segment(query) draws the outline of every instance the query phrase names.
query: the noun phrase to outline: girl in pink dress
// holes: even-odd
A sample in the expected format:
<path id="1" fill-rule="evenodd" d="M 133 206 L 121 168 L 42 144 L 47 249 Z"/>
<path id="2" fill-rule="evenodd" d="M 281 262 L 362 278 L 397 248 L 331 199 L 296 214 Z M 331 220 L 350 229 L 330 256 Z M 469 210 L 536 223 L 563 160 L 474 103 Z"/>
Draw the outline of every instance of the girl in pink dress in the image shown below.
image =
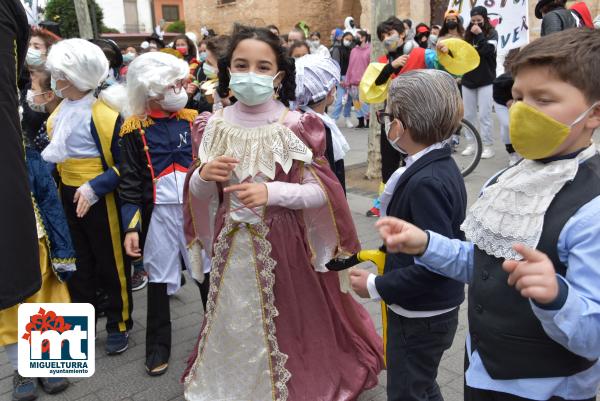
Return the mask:
<path id="1" fill-rule="evenodd" d="M 359 244 L 343 190 L 324 157 L 325 133 L 323 125 L 317 116 L 289 111 L 287 107 L 294 98 L 294 65 L 286 56 L 278 38 L 265 28 L 242 28 L 236 29 L 219 73 L 219 94 L 225 97 L 230 89 L 239 101 L 208 118 L 205 114 L 196 121 L 195 129 L 201 136 L 196 169 L 188 175 L 187 205 L 189 246 L 200 244 L 213 252 L 209 297 L 199 340 L 184 376 L 185 396 L 188 400 L 267 400 L 314 401 L 355 400 L 361 392 L 377 384 L 377 375 L 382 368 L 382 343 L 367 312 L 348 294 L 346 281 L 335 272 L 328 272 L 324 265 L 333 257 L 357 252 Z"/>

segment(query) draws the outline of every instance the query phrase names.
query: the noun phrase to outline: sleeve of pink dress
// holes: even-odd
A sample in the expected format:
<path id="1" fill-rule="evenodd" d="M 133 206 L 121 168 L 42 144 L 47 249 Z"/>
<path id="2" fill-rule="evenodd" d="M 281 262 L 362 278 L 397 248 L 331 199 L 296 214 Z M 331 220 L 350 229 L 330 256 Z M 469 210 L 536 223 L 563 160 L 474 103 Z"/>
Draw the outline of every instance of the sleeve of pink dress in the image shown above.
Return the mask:
<path id="1" fill-rule="evenodd" d="M 349 256 L 360 250 L 360 245 L 349 207 L 342 188 L 337 178 L 330 168 L 325 156 L 325 130 L 322 122 L 315 114 L 288 113 L 285 123 L 313 151 L 313 162 L 309 165 L 304 165 L 305 169 L 320 186 L 326 196 L 326 203 L 321 207 L 304 210 L 304 217 L 307 229 L 309 242 L 314 253 L 314 266 L 317 271 L 326 272 L 325 264 L 334 257 Z"/>
<path id="2" fill-rule="evenodd" d="M 199 159 L 197 159 L 197 151 L 199 147 L 204 130 L 211 116 L 211 113 L 202 113 L 197 117 L 192 126 L 192 138 L 194 161 L 188 170 L 184 186 L 183 219 L 184 217 L 184 232 L 187 246 L 191 256 L 193 251 L 203 248 L 210 254 L 212 239 L 213 224 L 214 216 L 211 216 L 211 204 L 206 201 L 217 197 L 218 193 L 216 183 L 203 183 L 199 176 L 198 171 L 201 164 Z"/>
<path id="3" fill-rule="evenodd" d="M 303 182 L 300 184 L 289 183 L 277 181 L 270 182 L 265 184 L 268 189 L 268 206 L 279 206 L 295 210 L 309 209 L 321 207 L 326 204 L 327 198 L 319 183 L 309 171 L 305 170 L 303 177 Z"/>

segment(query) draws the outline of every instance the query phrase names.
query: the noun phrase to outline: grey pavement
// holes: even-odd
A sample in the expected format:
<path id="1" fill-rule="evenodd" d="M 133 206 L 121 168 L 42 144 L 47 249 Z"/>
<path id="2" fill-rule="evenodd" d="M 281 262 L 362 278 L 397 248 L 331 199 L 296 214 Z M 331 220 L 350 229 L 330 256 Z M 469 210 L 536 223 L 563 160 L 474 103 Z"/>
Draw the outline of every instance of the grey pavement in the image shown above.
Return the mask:
<path id="1" fill-rule="evenodd" d="M 171 300 L 173 335 L 173 344 L 169 370 L 163 376 L 152 378 L 147 375 L 144 368 L 145 350 L 146 302 L 146 289 L 134 293 L 134 326 L 130 336 L 129 348 L 123 355 L 111 357 L 105 355 L 104 349 L 106 334 L 103 328 L 106 320 L 100 319 L 98 323 L 98 337 L 96 343 L 96 373 L 90 379 L 74 379 L 71 386 L 63 393 L 51 396 L 42 393 L 38 400 L 47 401 L 101 401 L 125 400 L 132 401 L 153 401 L 182 400 L 182 386 L 179 381 L 198 335 L 203 311 L 198 289 L 189 281 Z M 465 302 L 461 307 L 459 326 L 453 345 L 444 355 L 439 371 L 438 380 L 446 401 L 462 401 L 463 387 L 463 370 L 464 340 L 467 327 Z M 372 199 L 364 196 L 363 192 L 354 192 L 350 188 L 347 199 L 364 249 L 379 247 L 380 242 L 373 226 L 375 219 L 365 217 L 365 213 L 371 206 Z M 465 179 L 471 204 L 483 183 L 495 172 L 506 166 L 507 158 L 501 143 L 497 139 L 496 146 L 497 155 L 494 159 L 482 161 L 477 170 Z M 348 167 L 366 162 L 368 130 L 342 129 L 352 148 L 346 159 Z M 12 389 L 12 371 L 4 351 L 0 350 L 0 400 L 9 400 Z M 385 371 L 380 374 L 380 385 L 360 395 L 359 401 L 386 401 L 385 390 L 386 376 Z M 359 300 L 369 311 L 377 328 L 381 334 L 381 314 L 379 304 L 363 300 Z M 375 267 L 363 266 L 371 271 L 375 272 Z"/>

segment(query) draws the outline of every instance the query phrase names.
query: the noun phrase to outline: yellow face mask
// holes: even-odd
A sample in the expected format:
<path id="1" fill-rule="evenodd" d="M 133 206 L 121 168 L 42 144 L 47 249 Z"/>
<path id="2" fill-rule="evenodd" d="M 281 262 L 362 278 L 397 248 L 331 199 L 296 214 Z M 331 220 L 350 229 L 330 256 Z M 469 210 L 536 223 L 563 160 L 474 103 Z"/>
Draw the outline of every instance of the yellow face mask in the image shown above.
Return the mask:
<path id="1" fill-rule="evenodd" d="M 533 107 L 528 105 L 521 101 L 519 101 L 512 105 L 509 111 L 510 129 L 510 138 L 514 149 L 526 159 L 536 160 L 552 156 L 568 137 L 572 127 L 582 121 L 586 116 L 599 102 L 595 103 L 577 118 L 572 124 L 568 125 L 562 123 L 545 114 Z"/>

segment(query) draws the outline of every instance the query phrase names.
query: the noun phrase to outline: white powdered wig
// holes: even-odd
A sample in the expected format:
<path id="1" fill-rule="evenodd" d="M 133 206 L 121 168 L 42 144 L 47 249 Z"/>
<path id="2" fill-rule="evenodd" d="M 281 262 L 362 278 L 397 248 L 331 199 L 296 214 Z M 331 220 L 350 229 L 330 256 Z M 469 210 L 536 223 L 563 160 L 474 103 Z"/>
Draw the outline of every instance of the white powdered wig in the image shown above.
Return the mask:
<path id="1" fill-rule="evenodd" d="M 76 38 L 59 41 L 50 48 L 46 63 L 46 66 L 55 80 L 67 80 L 76 87 L 79 91 L 87 91 L 94 90 L 104 82 L 108 75 L 109 67 L 109 63 L 103 51 L 96 45 L 86 40 Z"/>
<path id="2" fill-rule="evenodd" d="M 189 74 L 189 67 L 186 62 L 166 53 L 158 52 L 149 52 L 138 57 L 129 65 L 127 75 L 127 86 L 128 106 L 124 114 L 142 116 L 145 114 L 148 100 L 162 96 L 169 86 L 175 84 L 177 80 L 186 78 Z"/>

